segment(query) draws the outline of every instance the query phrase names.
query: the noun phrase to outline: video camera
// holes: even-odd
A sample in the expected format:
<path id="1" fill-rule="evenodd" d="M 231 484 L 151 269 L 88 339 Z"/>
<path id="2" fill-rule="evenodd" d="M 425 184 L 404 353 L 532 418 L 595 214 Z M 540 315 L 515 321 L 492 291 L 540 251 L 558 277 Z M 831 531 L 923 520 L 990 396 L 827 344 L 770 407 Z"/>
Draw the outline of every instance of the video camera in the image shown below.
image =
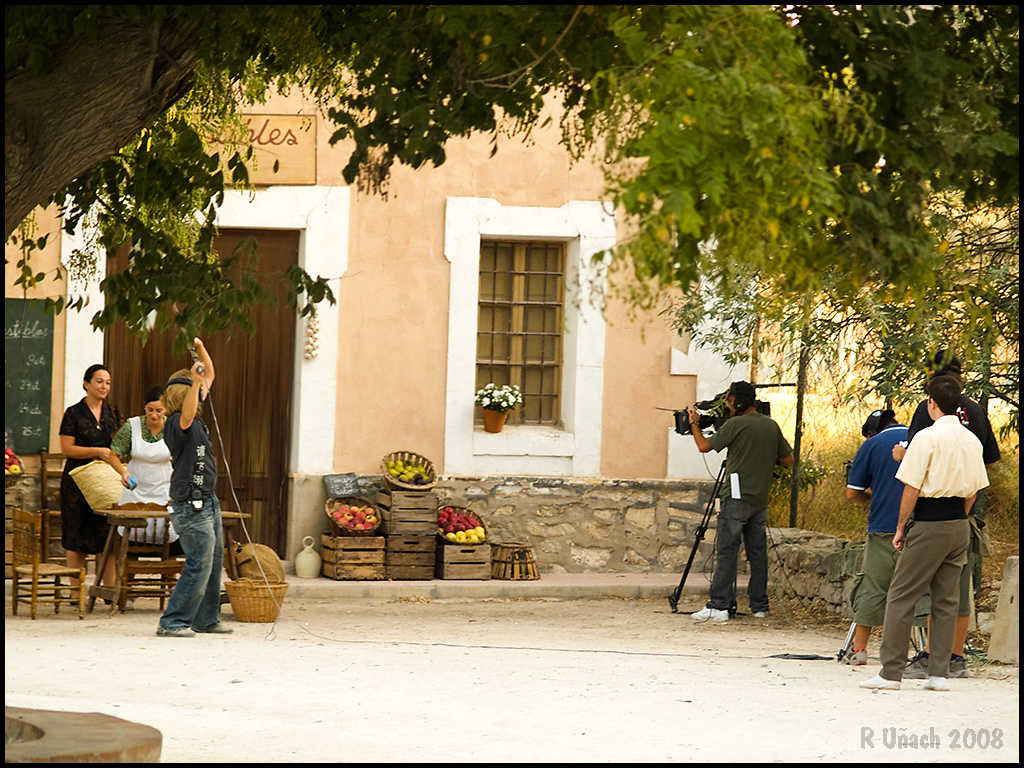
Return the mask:
<path id="1" fill-rule="evenodd" d="M 694 407 L 699 413 L 698 426 L 702 432 L 708 429 L 718 430 L 730 417 L 726 402 L 728 392 L 722 392 L 711 399 L 695 403 Z M 673 411 L 675 423 L 675 432 L 682 435 L 692 434 L 692 430 L 687 409 Z M 753 404 L 758 413 L 767 416 L 771 415 L 770 403 L 766 401 L 755 400 Z"/>

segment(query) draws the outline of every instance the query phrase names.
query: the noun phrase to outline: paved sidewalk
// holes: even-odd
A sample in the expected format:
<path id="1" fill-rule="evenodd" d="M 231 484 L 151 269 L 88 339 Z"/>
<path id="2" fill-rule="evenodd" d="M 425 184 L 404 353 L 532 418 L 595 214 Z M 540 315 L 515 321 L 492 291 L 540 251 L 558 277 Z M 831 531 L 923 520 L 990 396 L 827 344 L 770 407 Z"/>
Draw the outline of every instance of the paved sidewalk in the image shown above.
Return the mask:
<path id="1" fill-rule="evenodd" d="M 290 572 L 286 577 L 289 586 L 287 599 L 340 600 L 367 598 L 388 600 L 402 598 L 455 599 L 556 599 L 561 600 L 617 598 L 622 599 L 667 599 L 677 587 L 681 578 L 681 573 L 572 573 L 542 574 L 541 579 L 528 581 L 494 580 L 368 580 L 348 581 L 325 578 L 303 579 Z M 681 598 L 707 596 L 711 575 L 703 572 L 690 572 Z M 737 576 L 737 595 L 745 594 L 747 579 L 745 573 Z M 9 579 L 5 583 L 6 598 L 10 601 L 11 585 Z"/>
<path id="2" fill-rule="evenodd" d="M 559 573 L 541 575 L 541 579 L 529 581 L 491 580 L 453 580 L 339 581 L 325 578 L 301 579 L 292 574 L 288 575 L 288 598 L 319 599 L 345 599 L 362 598 L 393 599 L 401 597 L 439 599 L 465 598 L 470 599 L 494 598 L 533 599 L 542 598 L 568 600 L 617 598 L 626 599 L 666 599 L 677 589 L 682 573 Z M 707 596 L 710 575 L 702 572 L 690 572 L 684 588 L 683 596 Z M 745 573 L 737 577 L 737 593 L 745 592 L 747 581 Z"/>

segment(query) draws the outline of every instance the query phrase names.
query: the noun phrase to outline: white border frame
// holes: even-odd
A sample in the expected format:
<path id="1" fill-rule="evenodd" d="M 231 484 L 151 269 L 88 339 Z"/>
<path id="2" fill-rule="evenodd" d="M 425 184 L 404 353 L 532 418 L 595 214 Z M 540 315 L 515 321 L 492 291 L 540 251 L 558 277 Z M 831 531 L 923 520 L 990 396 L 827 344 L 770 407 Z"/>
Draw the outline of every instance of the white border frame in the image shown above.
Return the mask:
<path id="1" fill-rule="evenodd" d="M 613 247 L 616 241 L 615 218 L 599 201 L 571 201 L 560 207 L 506 206 L 491 198 L 451 197 L 446 198 L 444 253 L 451 265 L 445 427 L 445 474 L 532 474 L 592 476 L 600 475 L 605 329 L 602 303 L 607 260 L 594 260 L 595 254 Z M 474 427 L 474 405 L 480 247 L 481 238 L 562 241 L 567 243 L 565 322 L 562 391 L 562 429 L 533 426 L 509 427 L 495 435 Z"/>

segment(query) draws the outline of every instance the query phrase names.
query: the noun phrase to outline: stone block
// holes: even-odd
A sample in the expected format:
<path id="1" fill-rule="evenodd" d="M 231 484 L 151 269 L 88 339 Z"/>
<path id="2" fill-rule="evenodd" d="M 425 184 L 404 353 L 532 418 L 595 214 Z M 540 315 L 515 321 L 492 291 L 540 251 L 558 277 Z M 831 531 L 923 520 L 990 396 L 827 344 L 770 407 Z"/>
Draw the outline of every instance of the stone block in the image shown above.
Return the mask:
<path id="1" fill-rule="evenodd" d="M 592 509 L 590 514 L 599 521 L 609 523 L 620 521 L 622 516 L 621 510 L 617 509 Z"/>
<path id="2" fill-rule="evenodd" d="M 626 548 L 623 558 L 625 564 L 637 566 L 650 566 L 650 560 L 631 548 Z"/>
<path id="3" fill-rule="evenodd" d="M 655 525 L 655 509 L 647 507 L 645 508 L 635 508 L 627 510 L 625 516 L 626 524 L 637 529 L 648 530 L 653 530 Z"/>
<path id="4" fill-rule="evenodd" d="M 991 660 L 1011 664 L 1019 664 L 1019 556 L 1008 557 L 1005 565 L 987 657 Z"/>
<path id="5" fill-rule="evenodd" d="M 609 541 L 616 532 L 612 528 L 609 524 L 602 524 L 591 521 L 585 521 L 580 526 L 581 531 L 592 540 L 596 542 Z"/>
<path id="6" fill-rule="evenodd" d="M 587 548 L 570 545 L 570 556 L 573 562 L 581 566 L 585 569 L 600 569 L 605 567 L 611 558 L 611 550 L 600 548 Z"/>

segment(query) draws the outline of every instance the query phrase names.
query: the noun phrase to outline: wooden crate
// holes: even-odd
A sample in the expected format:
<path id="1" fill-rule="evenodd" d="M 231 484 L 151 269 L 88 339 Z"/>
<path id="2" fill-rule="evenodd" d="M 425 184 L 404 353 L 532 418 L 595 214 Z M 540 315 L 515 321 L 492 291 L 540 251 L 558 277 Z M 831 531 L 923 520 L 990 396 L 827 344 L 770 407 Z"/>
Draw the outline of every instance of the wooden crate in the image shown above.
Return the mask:
<path id="1" fill-rule="evenodd" d="M 435 573 L 438 578 L 445 579 L 490 579 L 492 566 L 491 557 L 491 545 L 486 543 L 475 545 L 456 545 L 446 544 L 437 546 L 436 567 Z"/>
<path id="2" fill-rule="evenodd" d="M 392 535 L 387 537 L 386 554 L 387 576 L 391 579 L 409 579 L 432 580 L 434 573 L 437 541 L 436 536 L 400 536 Z"/>
<path id="3" fill-rule="evenodd" d="M 380 580 L 386 578 L 386 567 L 385 563 L 386 547 L 385 538 L 381 536 L 372 537 L 354 536 L 334 536 L 324 533 L 321 537 L 322 574 L 326 577 L 338 580 Z"/>
<path id="4" fill-rule="evenodd" d="M 377 499 L 384 521 L 384 531 L 386 535 L 413 536 L 425 537 L 435 535 L 437 528 L 437 511 L 436 494 L 432 491 L 399 491 L 386 488 L 378 492 Z"/>

